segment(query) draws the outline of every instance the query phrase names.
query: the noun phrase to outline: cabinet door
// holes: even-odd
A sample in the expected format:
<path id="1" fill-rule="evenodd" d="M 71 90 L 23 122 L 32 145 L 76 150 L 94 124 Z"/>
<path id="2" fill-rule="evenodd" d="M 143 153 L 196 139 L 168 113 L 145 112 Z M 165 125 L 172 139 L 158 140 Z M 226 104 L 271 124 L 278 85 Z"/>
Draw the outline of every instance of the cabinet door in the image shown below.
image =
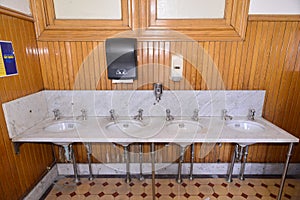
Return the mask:
<path id="1" fill-rule="evenodd" d="M 196 40 L 241 40 L 244 38 L 246 29 L 249 6 L 249 0 L 222 0 L 213 0 L 217 3 L 223 4 L 224 13 L 219 9 L 222 9 L 222 5 L 215 6 L 213 5 L 206 7 L 209 1 L 197 0 L 140 0 L 143 18 L 142 16 L 141 26 L 146 29 L 145 36 L 150 38 L 165 39 L 176 39 L 174 33 L 174 37 L 168 30 L 174 30 L 184 34 Z M 210 15 L 211 13 L 215 13 L 216 17 Z M 206 9 L 211 11 L 206 12 Z"/>
<path id="2" fill-rule="evenodd" d="M 135 22 L 134 19 L 136 19 L 134 11 L 135 6 L 133 0 L 91 0 L 87 1 L 77 0 L 64 1 L 60 0 L 31 0 L 33 15 L 36 22 L 36 29 L 38 40 L 53 40 L 57 41 L 62 40 L 102 40 L 124 31 L 129 31 L 134 29 Z"/>

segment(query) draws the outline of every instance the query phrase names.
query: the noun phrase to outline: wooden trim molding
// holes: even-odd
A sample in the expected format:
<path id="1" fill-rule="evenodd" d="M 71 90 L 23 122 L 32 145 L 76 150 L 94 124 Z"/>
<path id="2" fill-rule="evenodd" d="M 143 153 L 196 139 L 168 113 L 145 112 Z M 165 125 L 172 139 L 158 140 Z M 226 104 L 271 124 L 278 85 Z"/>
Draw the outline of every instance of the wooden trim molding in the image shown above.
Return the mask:
<path id="1" fill-rule="evenodd" d="M 177 31 L 195 40 L 223 41 L 242 40 L 245 38 L 245 33 L 247 24 L 249 5 L 250 0 L 225 0 L 226 4 L 224 14 L 224 18 L 220 19 L 157 19 L 157 0 L 121 0 L 122 4 L 122 20 L 64 20 L 55 18 L 55 14 L 53 0 L 31 0 L 33 16 L 37 23 L 35 23 L 38 40 L 43 41 L 97 41 L 104 40 L 117 34 L 128 30 L 126 37 L 136 37 L 136 33 L 131 32 L 131 30 L 143 29 L 138 34 L 139 40 L 176 40 L 179 35 L 169 30 Z"/>
<path id="2" fill-rule="evenodd" d="M 245 34 L 247 23 L 248 14 L 249 6 L 249 0 L 226 0 L 225 13 L 223 19 L 158 19 L 156 11 L 157 9 L 157 0 L 148 0 L 146 1 L 141 1 L 141 6 L 144 14 L 142 17 L 142 28 L 147 29 L 146 33 L 150 38 L 171 39 L 167 33 L 166 35 L 166 30 L 174 30 L 186 35 L 196 40 L 211 40 L 215 41 L 222 40 L 241 40 L 245 38 Z"/>
<path id="3" fill-rule="evenodd" d="M 6 7 L 0 6 L 0 13 L 3 14 L 8 15 L 12 17 L 14 17 L 28 21 L 29 21 L 33 22 L 34 20 L 32 16 L 28 15 L 25 14 L 11 9 Z"/>
<path id="4" fill-rule="evenodd" d="M 134 9 L 137 6 L 134 6 L 134 0 L 121 0 L 122 8 L 122 18 L 119 20 L 92 20 L 76 19 L 72 20 L 66 19 L 56 19 L 53 0 L 31 0 L 32 10 L 34 18 L 36 21 L 35 25 L 36 27 L 36 33 L 39 41 L 68 41 L 79 40 L 83 41 L 88 40 L 102 40 L 113 35 L 123 31 L 129 31 L 133 29 Z"/>
<path id="5" fill-rule="evenodd" d="M 249 21 L 282 21 L 289 22 L 296 21 L 300 21 L 300 15 L 249 15 L 248 18 Z"/>

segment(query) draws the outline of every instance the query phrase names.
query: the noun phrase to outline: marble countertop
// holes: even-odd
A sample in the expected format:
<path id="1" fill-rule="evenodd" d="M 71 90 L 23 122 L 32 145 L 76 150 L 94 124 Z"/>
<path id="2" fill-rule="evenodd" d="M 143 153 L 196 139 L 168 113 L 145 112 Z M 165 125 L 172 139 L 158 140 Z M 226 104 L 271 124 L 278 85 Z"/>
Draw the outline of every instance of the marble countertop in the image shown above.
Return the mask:
<path id="1" fill-rule="evenodd" d="M 116 143 L 126 145 L 132 143 L 149 143 L 153 142 L 158 143 L 176 143 L 185 146 L 192 143 L 237 143 L 247 145 L 257 143 L 298 143 L 299 139 L 273 124 L 262 118 L 258 117 L 254 121 L 264 126 L 264 130 L 255 132 L 241 132 L 226 126 L 227 121 L 222 120 L 221 117 L 200 117 L 198 121 L 199 125 L 203 128 L 201 130 L 195 129 L 186 132 L 179 130 L 180 131 L 175 131 L 168 128 L 170 124 L 180 120 L 180 123 L 198 123 L 188 118 L 175 118 L 175 120 L 170 122 L 166 121 L 164 117 L 144 117 L 143 121 L 139 122 L 141 127 L 138 130 L 132 129 L 125 130 L 126 126 L 123 131 L 110 131 L 106 129 L 107 124 L 113 124 L 108 117 L 88 117 L 87 120 L 77 120 L 63 116 L 60 120 L 47 119 L 42 121 L 30 128 L 26 130 L 21 134 L 12 138 L 12 142 L 48 142 L 57 144 L 79 142 L 111 143 Z M 74 130 L 62 132 L 50 132 L 45 130 L 46 127 L 54 123 L 66 122 L 64 121 L 76 121 L 80 126 L 76 127 Z M 126 123 L 127 118 L 120 117 L 117 121 Z M 247 120 L 246 118 L 236 117 L 232 120 Z"/>

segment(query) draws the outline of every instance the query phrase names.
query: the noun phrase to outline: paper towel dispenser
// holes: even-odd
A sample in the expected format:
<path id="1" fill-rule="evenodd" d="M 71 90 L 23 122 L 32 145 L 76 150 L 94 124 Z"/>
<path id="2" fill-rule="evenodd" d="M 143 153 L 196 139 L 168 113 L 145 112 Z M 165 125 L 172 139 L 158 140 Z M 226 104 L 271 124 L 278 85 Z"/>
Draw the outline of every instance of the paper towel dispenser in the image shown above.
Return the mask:
<path id="1" fill-rule="evenodd" d="M 137 39 L 131 38 L 114 38 L 110 39 L 107 39 L 105 43 L 106 53 L 107 66 L 108 78 L 111 79 L 136 79 L 137 75 L 137 53 L 136 49 L 137 43 Z"/>

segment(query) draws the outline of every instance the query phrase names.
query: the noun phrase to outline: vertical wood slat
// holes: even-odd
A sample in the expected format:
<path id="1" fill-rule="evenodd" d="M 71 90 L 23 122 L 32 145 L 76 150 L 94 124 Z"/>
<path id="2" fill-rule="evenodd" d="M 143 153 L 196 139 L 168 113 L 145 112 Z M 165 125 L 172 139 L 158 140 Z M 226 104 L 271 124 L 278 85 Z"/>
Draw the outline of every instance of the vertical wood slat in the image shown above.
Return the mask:
<path id="1" fill-rule="evenodd" d="M 42 58 L 39 61 L 37 44 L 35 39 L 34 26 L 32 22 L 12 17 L 4 14 L 0 14 L 0 36 L 1 40 L 12 41 L 16 57 L 18 71 L 18 75 L 9 77 L 0 78 L 0 104 L 39 91 L 43 89 L 43 83 L 40 66 L 41 61 L 46 61 L 46 58 Z M 21 199 L 24 194 L 30 190 L 36 182 L 46 170 L 46 167 L 50 165 L 53 160 L 51 152 L 51 146 L 42 144 L 25 144 L 21 146 L 21 155 L 15 155 L 11 141 L 9 138 L 5 122 L 3 110 L 0 108 L 0 149 L 1 153 L 0 164 L 1 168 L 0 173 L 1 181 L 0 183 L 1 199 Z M 43 76 L 47 78 L 45 74 Z"/>
<path id="2" fill-rule="evenodd" d="M 59 46 L 61 65 L 68 69 L 68 73 L 64 71 L 61 78 L 65 83 L 62 89 L 73 89 L 74 81 L 84 59 L 93 49 L 97 49 L 93 59 L 83 64 L 89 66 L 90 71 L 79 78 L 78 89 L 89 89 L 93 78 L 91 73 L 95 73 L 96 81 L 101 76 L 97 89 L 101 90 L 122 89 L 152 89 L 151 82 L 156 81 L 163 82 L 166 89 L 189 89 L 187 83 L 197 90 L 214 89 L 223 89 L 222 85 L 223 81 L 226 89 L 250 90 L 259 89 L 267 92 L 263 114 L 265 118 L 282 127 L 286 130 L 299 137 L 300 133 L 299 120 L 298 116 L 299 112 L 300 91 L 299 84 L 299 22 L 249 21 L 245 40 L 238 42 L 196 42 L 196 47 L 185 41 L 164 41 L 156 42 L 148 41 L 138 42 L 138 79 L 131 85 L 117 85 L 108 80 L 105 70 L 105 50 L 102 42 L 93 42 L 93 46 L 88 42 L 61 42 Z M 283 155 L 286 149 L 281 145 L 254 145 L 249 148 L 253 154 L 248 156 L 252 162 L 264 162 L 268 161 L 277 162 L 283 160 L 274 155 Z M 56 72 L 51 72 L 57 68 L 51 66 L 55 51 L 40 50 L 41 54 L 40 59 L 45 89 L 56 89 L 55 83 L 59 76 Z M 184 54 L 187 59 L 184 63 L 184 73 L 186 81 L 176 82 L 171 81 L 169 68 L 172 53 Z M 210 161 L 215 162 L 215 158 L 220 157 L 222 162 L 229 161 L 232 145 L 225 145 L 220 148 L 216 148 L 206 159 L 198 159 L 198 161 Z M 177 147 L 171 146 L 166 149 L 167 156 L 162 159 L 174 158 L 172 151 L 177 151 Z M 51 49 L 55 42 L 38 42 L 40 48 Z M 209 65 L 215 65 L 222 79 L 217 81 L 215 72 L 208 68 Z M 164 69 L 156 68 L 157 65 L 145 67 L 149 63 L 160 63 Z M 112 148 L 110 158 L 115 153 L 120 154 Z M 109 147 L 104 145 L 102 150 L 106 152 Z M 273 156 L 266 153 L 268 151 L 275 151 Z M 98 153 L 102 160 L 109 160 Z M 296 147 L 295 153 L 300 153 L 300 149 Z M 202 145 L 196 145 L 197 152 Z M 294 161 L 300 162 L 300 158 L 294 158 Z M 81 148 L 83 159 L 85 150 Z M 214 63 L 210 62 L 209 53 Z M 99 70 L 104 73 L 99 75 Z M 132 148 L 136 152 L 136 147 Z"/>

